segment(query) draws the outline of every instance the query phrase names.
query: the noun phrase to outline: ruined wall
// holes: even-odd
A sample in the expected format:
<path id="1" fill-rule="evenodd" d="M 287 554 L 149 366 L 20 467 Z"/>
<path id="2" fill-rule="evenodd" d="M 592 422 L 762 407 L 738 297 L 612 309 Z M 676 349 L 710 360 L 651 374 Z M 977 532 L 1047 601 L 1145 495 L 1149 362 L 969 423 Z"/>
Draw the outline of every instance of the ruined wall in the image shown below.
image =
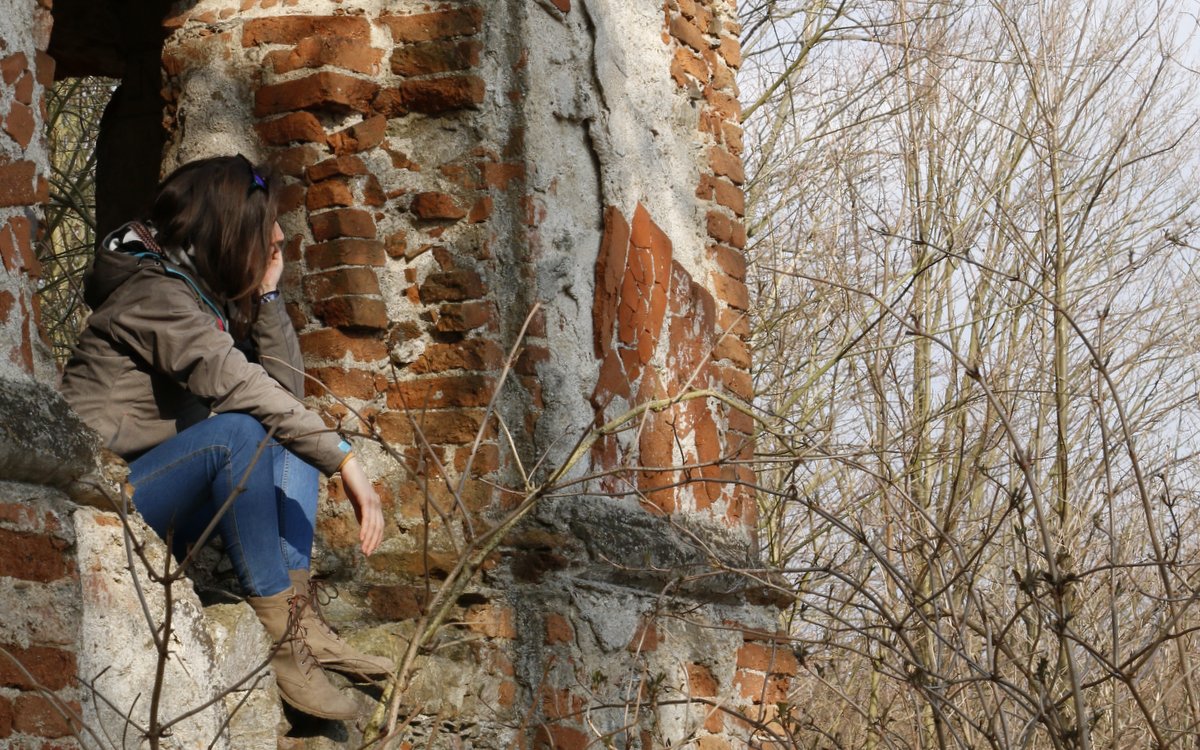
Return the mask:
<path id="1" fill-rule="evenodd" d="M 368 560 L 355 552 L 356 524 L 335 480 L 326 488 L 315 567 L 344 587 L 327 611 L 364 642 L 396 652 L 462 550 L 568 459 L 566 478 L 504 542 L 456 605 L 435 652 L 421 656 L 401 709 L 415 743 L 433 735 L 471 747 L 583 747 L 600 737 L 642 748 L 692 743 L 706 750 L 745 746 L 779 699 L 796 659 L 777 643 L 769 597 L 733 570 L 754 565 L 754 502 L 748 465 L 753 425 L 727 398 L 749 399 L 741 150 L 735 71 L 739 62 L 735 8 L 728 1 L 508 0 L 484 3 L 365 0 L 200 0 L 178 4 L 164 21 L 165 171 L 194 158 L 236 152 L 273 162 L 287 178 L 281 221 L 289 238 L 284 289 L 312 377 L 309 394 L 341 429 L 363 434 L 357 442 L 384 499 L 389 531 L 381 550 Z M 590 430 L 620 422 L 593 441 Z"/>

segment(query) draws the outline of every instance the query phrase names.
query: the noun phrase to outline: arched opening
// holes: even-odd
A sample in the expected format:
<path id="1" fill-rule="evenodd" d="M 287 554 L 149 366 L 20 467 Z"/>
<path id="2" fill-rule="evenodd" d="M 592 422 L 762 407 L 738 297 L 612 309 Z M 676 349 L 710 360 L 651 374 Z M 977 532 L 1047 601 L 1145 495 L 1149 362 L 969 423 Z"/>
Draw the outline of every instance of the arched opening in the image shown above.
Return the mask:
<path id="1" fill-rule="evenodd" d="M 59 0 L 53 9 L 54 23 L 48 52 L 56 63 L 54 90 L 47 94 L 47 137 L 51 159 L 51 189 L 38 251 L 45 272 L 41 286 L 42 328 L 60 362 L 68 355 L 87 311 L 82 302 L 82 277 L 97 243 L 112 229 L 143 211 L 157 184 L 165 135 L 162 125 L 161 54 L 164 32 L 161 21 L 170 4 L 162 0 L 131 4 L 117 0 Z"/>

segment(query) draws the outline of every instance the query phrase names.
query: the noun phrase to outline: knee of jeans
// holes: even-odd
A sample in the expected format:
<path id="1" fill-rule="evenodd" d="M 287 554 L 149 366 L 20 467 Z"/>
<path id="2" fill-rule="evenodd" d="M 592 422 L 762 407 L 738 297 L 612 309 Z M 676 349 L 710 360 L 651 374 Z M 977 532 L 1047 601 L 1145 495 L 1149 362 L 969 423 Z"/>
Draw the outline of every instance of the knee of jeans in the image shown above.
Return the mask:
<path id="1" fill-rule="evenodd" d="M 221 427 L 228 439 L 230 445 L 247 445 L 256 446 L 264 441 L 267 434 L 265 429 L 259 421 L 251 415 L 240 413 L 223 413 L 212 416 L 210 420 L 219 420 Z"/>

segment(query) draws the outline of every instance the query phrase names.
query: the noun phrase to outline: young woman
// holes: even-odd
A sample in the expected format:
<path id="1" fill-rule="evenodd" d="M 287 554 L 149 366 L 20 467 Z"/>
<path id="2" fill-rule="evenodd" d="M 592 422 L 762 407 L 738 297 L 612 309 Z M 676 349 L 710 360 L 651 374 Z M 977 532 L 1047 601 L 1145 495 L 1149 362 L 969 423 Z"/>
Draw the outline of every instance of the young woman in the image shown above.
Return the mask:
<path id="1" fill-rule="evenodd" d="M 110 448 L 129 461 L 134 504 L 145 519 L 182 556 L 232 495 L 232 505 L 219 517 L 218 528 L 249 602 L 278 646 L 271 661 L 283 699 L 304 712 L 327 718 L 349 718 L 357 714 L 354 702 L 331 685 L 321 666 L 365 677 L 391 673 L 391 661 L 355 651 L 330 630 L 311 604 L 309 569 L 320 471 L 329 476 L 338 472 L 359 519 L 361 551 L 369 556 L 382 540 L 383 521 L 379 498 L 348 444 L 302 403 L 304 378 L 298 342 L 277 289 L 283 267 L 281 230 L 275 220 L 279 186 L 241 155 L 197 160 L 178 169 L 162 182 L 147 221 L 124 225 L 105 239 L 85 280 L 85 300 L 93 310 L 63 377 L 64 396 Z"/>

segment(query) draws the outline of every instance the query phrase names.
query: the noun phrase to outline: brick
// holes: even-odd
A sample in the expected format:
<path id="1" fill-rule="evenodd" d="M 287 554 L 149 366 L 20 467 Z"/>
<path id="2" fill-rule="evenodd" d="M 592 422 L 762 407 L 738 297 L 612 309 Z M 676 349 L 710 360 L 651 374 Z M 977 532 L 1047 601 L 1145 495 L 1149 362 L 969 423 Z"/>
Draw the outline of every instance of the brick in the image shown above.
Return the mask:
<path id="1" fill-rule="evenodd" d="M 389 323 L 385 304 L 382 300 L 368 297 L 338 297 L 318 301 L 313 304 L 313 310 L 326 325 L 338 328 L 383 330 L 387 328 Z"/>
<path id="2" fill-rule="evenodd" d="M 704 92 L 705 99 L 722 119 L 735 122 L 740 121 L 741 106 L 736 96 L 719 90 L 712 86 L 707 86 Z"/>
<path id="3" fill-rule="evenodd" d="M 294 177 L 302 176 L 309 166 L 315 163 L 321 154 L 317 147 L 308 143 L 294 147 L 275 151 L 270 158 L 271 163 L 284 175 Z"/>
<path id="4" fill-rule="evenodd" d="M 467 210 L 460 206 L 454 197 L 440 192 L 422 192 L 414 196 L 411 205 L 411 211 L 421 220 L 456 220 L 467 216 Z"/>
<path id="5" fill-rule="evenodd" d="M 709 165 L 715 174 L 727 177 L 736 185 L 744 184 L 745 174 L 741 159 L 735 156 L 725 149 L 714 145 L 709 150 Z"/>
<path id="6" fill-rule="evenodd" d="M 744 216 L 745 206 L 745 195 L 742 189 L 723 179 L 713 179 L 712 184 L 715 200 L 720 204 L 732 210 L 739 217 Z"/>
<path id="7" fill-rule="evenodd" d="M 389 388 L 387 401 L 389 408 L 418 410 L 423 408 L 474 407 L 486 406 L 490 399 L 495 383 L 493 379 L 485 376 L 468 374 L 436 377 L 401 382 L 394 384 Z"/>
<path id="8" fill-rule="evenodd" d="M 387 345 L 381 339 L 371 336 L 347 334 L 333 329 L 320 329 L 300 335 L 299 339 L 302 352 L 309 358 L 317 360 L 341 360 L 347 355 L 357 362 L 378 362 L 386 359 L 388 354 Z"/>
<path id="9" fill-rule="evenodd" d="M 379 18 L 391 31 L 394 42 L 423 42 L 460 36 L 474 35 L 479 32 L 482 19 L 482 10 L 477 7 L 465 7 L 418 14 L 396 15 L 384 15 Z"/>
<path id="10" fill-rule="evenodd" d="M 747 262 L 744 254 L 738 250 L 722 245 L 708 245 L 708 256 L 715 261 L 723 273 L 739 281 L 745 281 L 747 270 Z"/>
<path id="11" fill-rule="evenodd" d="M 306 295 L 311 299 L 320 299 L 343 295 L 380 295 L 381 292 L 377 275 L 372 269 L 360 267 L 348 267 L 316 274 L 310 274 L 304 277 L 303 284 Z"/>
<path id="12" fill-rule="evenodd" d="M 305 173 L 308 180 L 315 183 L 336 176 L 356 176 L 368 174 L 369 170 L 360 157 L 353 155 L 345 154 L 326 159 L 306 169 Z"/>
<path id="13" fill-rule="evenodd" d="M 378 85 L 368 80 L 334 72 L 319 72 L 303 78 L 261 87 L 255 93 L 255 116 L 261 117 L 288 111 L 312 109 L 323 110 L 369 112 L 371 101 L 379 91 Z"/>
<path id="14" fill-rule="evenodd" d="M 0 207 L 25 206 L 42 203 L 39 182 L 36 166 L 33 161 L 19 161 L 6 164 L 0 164 Z"/>
<path id="15" fill-rule="evenodd" d="M 320 397 L 330 393 L 342 397 L 372 400 L 386 390 L 386 379 L 369 370 L 350 368 L 330 368 L 313 368 L 306 371 L 309 376 L 305 382 L 305 396 Z"/>
<path id="16" fill-rule="evenodd" d="M 675 50 L 670 70 L 671 75 L 678 86 L 683 87 L 687 85 L 689 78 L 694 79 L 703 84 L 709 81 L 709 71 L 705 61 L 686 48 L 680 47 Z"/>
<path id="17" fill-rule="evenodd" d="M 24 533 L 0 529 L 0 574 L 23 580 L 46 582 L 58 580 L 74 573 L 74 565 L 67 555 L 68 544 L 62 540 L 37 534 Z"/>
<path id="18" fill-rule="evenodd" d="M 317 36 L 355 40 L 361 42 L 369 41 L 370 33 L 370 25 L 366 17 L 345 15 L 331 16 L 296 15 L 253 19 L 247 20 L 242 27 L 242 44 L 246 47 L 267 44 L 295 44 L 306 38 Z"/>
<path id="19" fill-rule="evenodd" d="M 346 182 L 336 179 L 331 179 L 313 185 L 306 190 L 305 205 L 308 210 L 312 211 L 327 208 L 352 206 L 355 201 L 352 190 Z"/>
<path id="20" fill-rule="evenodd" d="M 739 311 L 747 311 L 749 307 L 749 294 L 745 283 L 720 273 L 713 274 L 714 288 L 717 298 Z"/>
<path id="21" fill-rule="evenodd" d="M 42 50 L 38 50 L 35 54 L 35 63 L 36 77 L 38 82 L 44 89 L 48 89 L 53 85 L 56 66 L 55 60 L 46 52 Z"/>
<path id="22" fill-rule="evenodd" d="M 0 74 L 6 86 L 13 86 L 18 79 L 24 72 L 28 70 L 28 59 L 23 52 L 18 52 L 0 59 Z"/>
<path id="23" fill-rule="evenodd" d="M 342 237 L 351 238 L 376 239 L 376 228 L 374 220 L 369 212 L 358 209 L 335 209 L 312 215 L 309 220 L 314 238 L 318 243 Z"/>
<path id="24" fill-rule="evenodd" d="M 567 644 L 574 642 L 574 630 L 568 620 L 560 614 L 556 613 L 549 613 L 546 617 L 545 623 L 546 641 L 546 645 Z"/>
<path id="25" fill-rule="evenodd" d="M 429 274 L 420 287 L 419 291 L 421 302 L 427 304 L 435 302 L 461 301 L 471 299 L 480 299 L 486 292 L 486 288 L 478 274 L 472 271 L 452 271 Z"/>
<path id="26" fill-rule="evenodd" d="M 465 70 L 479 65 L 482 46 L 478 41 L 466 40 L 465 41 L 449 42 L 438 41 L 398 47 L 393 52 L 391 60 L 391 71 L 398 75 L 415 76 Z"/>
<path id="27" fill-rule="evenodd" d="M 727 147 L 732 153 L 740 155 L 743 151 L 744 147 L 744 143 L 743 139 L 744 133 L 743 129 L 734 123 L 726 122 L 722 122 L 721 127 L 722 135 Z"/>
<path id="28" fill-rule="evenodd" d="M 728 243 L 732 236 L 732 223 L 730 219 L 722 213 L 718 211 L 708 211 L 706 218 L 706 224 L 708 235 L 719 242 Z"/>
<path id="29" fill-rule="evenodd" d="M 300 69 L 312 69 L 328 66 L 368 75 L 377 75 L 384 51 L 372 47 L 362 41 L 344 37 L 322 36 L 302 38 L 291 50 L 277 50 L 266 54 L 265 60 L 277 74 L 284 74 Z"/>
<path id="30" fill-rule="evenodd" d="M 486 338 L 474 338 L 454 343 L 435 343 L 428 345 L 419 358 L 408 366 L 408 371 L 418 374 L 438 373 L 454 370 L 483 371 L 498 369 L 504 361 L 504 352 L 496 342 Z"/>
<path id="31" fill-rule="evenodd" d="M 263 142 L 270 145 L 285 145 L 298 142 L 326 143 L 325 131 L 318 120 L 313 114 L 306 112 L 293 112 L 271 120 L 256 123 L 255 128 Z"/>
<path id="32" fill-rule="evenodd" d="M 19 648 L 9 645 L 4 648 L 23 666 L 24 670 L 17 667 L 9 656 L 0 652 L 0 687 L 33 690 L 40 687 L 50 690 L 58 690 L 73 684 L 77 671 L 76 658 L 73 653 L 56 648 L 40 647 Z"/>
<path id="33" fill-rule="evenodd" d="M 512 639 L 516 637 L 515 619 L 512 609 L 507 607 L 488 603 L 470 607 L 464 615 L 463 621 L 467 628 L 486 637 Z"/>
<path id="34" fill-rule="evenodd" d="M 387 412 L 380 416 L 380 424 L 403 421 L 403 425 L 393 425 L 393 434 L 407 434 L 411 436 L 415 434 L 415 430 L 419 430 L 427 442 L 433 445 L 467 445 L 473 443 L 479 433 L 484 413 L 483 409 L 455 409 L 451 410 L 425 410 L 411 415 L 400 412 Z M 494 420 L 483 433 L 483 440 L 492 439 L 497 434 Z M 411 437 L 404 442 L 413 442 Z"/>
<path id="35" fill-rule="evenodd" d="M 13 730 L 14 716 L 14 708 L 10 699 L 0 695 L 0 739 L 10 736 Z"/>
<path id="36" fill-rule="evenodd" d="M 395 89 L 396 103 L 400 108 L 397 114 L 403 114 L 409 111 L 427 114 L 439 114 L 455 110 L 474 108 L 483 102 L 485 94 L 485 85 L 480 77 L 469 75 L 456 75 L 432 79 L 413 79 L 404 81 Z M 391 113 L 377 104 L 381 111 L 387 114 Z"/>
<path id="37" fill-rule="evenodd" d="M 311 270 L 322 270 L 342 265 L 350 265 L 380 267 L 385 264 L 386 256 L 383 243 L 376 240 L 354 239 L 348 238 L 310 245 L 305 250 L 305 262 Z"/>
<path id="38" fill-rule="evenodd" d="M 782 644 L 766 644 L 755 642 L 747 642 L 738 651 L 736 664 L 739 669 L 749 669 L 772 674 L 794 675 L 798 672 L 799 666 L 796 657 L 790 648 Z"/>
<path id="39" fill-rule="evenodd" d="M 349 154 L 364 151 L 375 147 L 382 143 L 386 134 L 387 120 L 381 115 L 373 115 L 363 121 L 336 133 L 329 137 L 329 144 L 334 150 L 336 154 Z"/>
<path id="40" fill-rule="evenodd" d="M 432 315 L 435 329 L 440 332 L 465 332 L 486 326 L 493 318 L 491 303 L 484 301 L 474 301 L 470 302 L 442 304 Z"/>
<path id="41" fill-rule="evenodd" d="M 371 587 L 367 594 L 367 601 L 373 613 L 381 619 L 391 621 L 412 620 L 423 615 L 427 597 L 424 587 L 401 585 L 377 585 Z"/>
<path id="42" fill-rule="evenodd" d="M 31 141 L 35 128 L 34 118 L 32 109 L 28 106 L 19 102 L 13 102 L 7 116 L 4 120 L 4 130 L 22 149 L 26 148 Z"/>
<path id="43" fill-rule="evenodd" d="M 708 49 L 709 45 L 704 32 L 682 15 L 673 15 L 669 24 L 669 34 L 690 47 L 698 53 Z"/>
<path id="44" fill-rule="evenodd" d="M 53 739 L 72 735 L 72 723 L 68 721 L 50 699 L 40 694 L 25 693 L 18 696 L 14 702 L 14 718 L 13 727 L 18 732 L 44 738 Z M 67 704 L 64 708 L 79 714 L 79 706 Z"/>
<path id="45" fill-rule="evenodd" d="M 708 667 L 698 663 L 688 663 L 685 667 L 687 678 L 687 683 L 685 687 L 685 694 L 692 697 L 716 697 L 719 693 L 716 679 Z"/>
<path id="46" fill-rule="evenodd" d="M 480 169 L 481 179 L 485 185 L 503 191 L 508 190 L 512 181 L 525 179 L 525 166 L 521 164 L 499 163 L 488 162 L 481 165 Z"/>
<path id="47" fill-rule="evenodd" d="M 736 69 L 741 66 L 742 60 L 740 42 L 737 37 L 730 35 L 722 35 L 718 51 L 726 64 L 732 68 Z"/>
<path id="48" fill-rule="evenodd" d="M 739 689 L 741 696 L 756 703 L 770 704 L 787 702 L 788 684 L 788 679 L 780 675 L 770 675 L 765 677 L 751 672 L 738 672 L 735 677 L 735 687 Z"/>
<path id="49" fill-rule="evenodd" d="M 733 367 L 721 367 L 720 372 L 724 386 L 731 392 L 743 400 L 749 402 L 754 396 L 753 382 L 748 372 Z"/>
<path id="50" fill-rule="evenodd" d="M 362 200 L 365 205 L 375 207 L 380 207 L 386 204 L 387 198 L 378 179 L 373 174 L 369 174 L 363 181 L 362 188 Z"/>

